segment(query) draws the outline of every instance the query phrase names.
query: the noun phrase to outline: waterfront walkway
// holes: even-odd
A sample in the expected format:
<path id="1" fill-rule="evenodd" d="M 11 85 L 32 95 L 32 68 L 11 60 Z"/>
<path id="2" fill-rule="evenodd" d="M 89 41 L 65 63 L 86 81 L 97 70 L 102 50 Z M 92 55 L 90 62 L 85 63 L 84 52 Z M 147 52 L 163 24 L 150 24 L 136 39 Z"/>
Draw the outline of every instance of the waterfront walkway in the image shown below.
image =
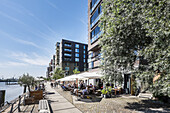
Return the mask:
<path id="1" fill-rule="evenodd" d="M 49 100 L 51 108 L 53 112 L 54 113 L 80 113 L 82 112 L 78 109 L 72 104 L 62 96 L 55 90 L 52 88 L 51 88 L 49 83 L 47 83 L 46 86 L 47 95 L 47 99 Z"/>

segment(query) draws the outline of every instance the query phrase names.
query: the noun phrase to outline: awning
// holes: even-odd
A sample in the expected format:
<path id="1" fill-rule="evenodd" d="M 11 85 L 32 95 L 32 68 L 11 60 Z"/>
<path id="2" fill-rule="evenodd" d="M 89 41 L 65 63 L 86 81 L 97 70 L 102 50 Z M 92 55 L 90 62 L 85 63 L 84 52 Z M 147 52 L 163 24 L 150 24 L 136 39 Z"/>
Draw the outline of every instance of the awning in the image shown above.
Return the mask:
<path id="1" fill-rule="evenodd" d="M 103 75 L 98 72 L 85 72 L 79 75 L 82 76 L 86 78 L 93 79 L 95 79 L 103 77 L 105 75 Z"/>

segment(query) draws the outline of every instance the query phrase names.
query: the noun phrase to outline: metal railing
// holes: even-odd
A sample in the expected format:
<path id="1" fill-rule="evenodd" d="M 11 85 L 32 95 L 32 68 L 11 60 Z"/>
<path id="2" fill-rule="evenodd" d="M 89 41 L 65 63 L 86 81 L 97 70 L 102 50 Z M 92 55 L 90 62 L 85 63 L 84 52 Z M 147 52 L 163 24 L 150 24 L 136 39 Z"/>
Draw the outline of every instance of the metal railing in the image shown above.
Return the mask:
<path id="1" fill-rule="evenodd" d="M 0 106 L 0 113 L 3 112 L 10 107 L 11 107 L 9 113 L 12 113 L 18 109 L 18 112 L 22 111 L 20 109 L 20 105 L 23 104 L 25 105 L 24 102 L 26 94 L 26 93 L 22 95 L 21 95 L 17 98 L 9 102 L 7 101 L 1 105 Z"/>

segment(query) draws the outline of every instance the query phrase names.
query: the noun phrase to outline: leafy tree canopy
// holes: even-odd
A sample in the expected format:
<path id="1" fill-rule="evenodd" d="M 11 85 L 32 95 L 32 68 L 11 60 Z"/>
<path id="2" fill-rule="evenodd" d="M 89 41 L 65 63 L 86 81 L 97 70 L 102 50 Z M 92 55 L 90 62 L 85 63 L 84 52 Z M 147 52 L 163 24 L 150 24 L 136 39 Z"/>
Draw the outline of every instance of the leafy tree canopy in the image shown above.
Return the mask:
<path id="1" fill-rule="evenodd" d="M 170 12 L 170 5 L 169 1 L 165 0 L 141 0 L 143 1 L 135 0 L 103 0 L 102 9 L 103 14 L 101 18 L 101 22 L 100 27 L 103 33 L 100 41 L 102 57 L 103 57 L 103 64 L 102 68 L 105 75 L 105 80 L 108 81 L 110 76 L 114 80 L 118 80 L 118 77 L 124 73 L 128 70 L 134 71 L 133 67 L 135 60 L 139 58 L 139 56 L 142 56 L 149 61 L 149 65 L 147 68 L 146 66 L 137 72 L 140 78 L 147 80 L 153 79 L 156 70 L 159 69 L 162 75 L 159 80 L 159 83 L 155 82 L 154 86 L 152 88 L 154 93 L 158 95 L 158 93 L 170 96 L 169 82 L 170 78 L 169 72 L 170 70 L 170 32 L 169 28 L 170 23 L 169 19 L 170 15 L 169 10 Z M 150 82 L 151 86 L 153 82 Z M 159 89 L 158 86 L 162 86 Z"/>
<path id="2" fill-rule="evenodd" d="M 64 71 L 59 68 L 56 68 L 54 74 L 53 75 L 53 79 L 55 79 L 56 80 L 64 77 Z"/>

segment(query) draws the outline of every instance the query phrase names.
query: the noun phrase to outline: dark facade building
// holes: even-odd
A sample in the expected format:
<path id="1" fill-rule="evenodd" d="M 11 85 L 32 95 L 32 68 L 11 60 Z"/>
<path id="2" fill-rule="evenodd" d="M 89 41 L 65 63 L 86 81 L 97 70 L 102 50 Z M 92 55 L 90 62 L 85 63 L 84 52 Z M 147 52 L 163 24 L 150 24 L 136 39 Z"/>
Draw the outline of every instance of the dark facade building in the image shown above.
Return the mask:
<path id="1" fill-rule="evenodd" d="M 88 56 L 89 60 L 88 58 L 89 71 L 94 71 L 98 70 L 98 66 L 99 67 L 101 62 L 100 62 L 99 58 L 100 60 L 100 56 L 101 54 L 100 55 L 99 40 L 100 36 L 101 38 L 101 33 L 102 33 L 99 26 L 99 23 L 102 12 L 101 7 L 102 0 L 88 0 Z"/>
<path id="2" fill-rule="evenodd" d="M 55 68 L 58 67 L 59 67 L 60 57 L 60 42 L 57 42 L 56 45 L 56 49 L 55 62 Z"/>
<path id="3" fill-rule="evenodd" d="M 88 47 L 87 44 L 85 44 L 77 42 L 66 40 L 62 39 L 61 43 L 60 44 L 60 52 L 59 57 L 60 55 L 59 62 L 60 60 L 59 64 L 63 71 L 64 69 L 66 73 L 66 75 L 70 75 L 73 74 L 73 70 L 76 69 L 81 72 L 86 71 L 87 71 L 88 67 L 87 58 L 88 60 L 88 50 L 87 52 Z"/>

